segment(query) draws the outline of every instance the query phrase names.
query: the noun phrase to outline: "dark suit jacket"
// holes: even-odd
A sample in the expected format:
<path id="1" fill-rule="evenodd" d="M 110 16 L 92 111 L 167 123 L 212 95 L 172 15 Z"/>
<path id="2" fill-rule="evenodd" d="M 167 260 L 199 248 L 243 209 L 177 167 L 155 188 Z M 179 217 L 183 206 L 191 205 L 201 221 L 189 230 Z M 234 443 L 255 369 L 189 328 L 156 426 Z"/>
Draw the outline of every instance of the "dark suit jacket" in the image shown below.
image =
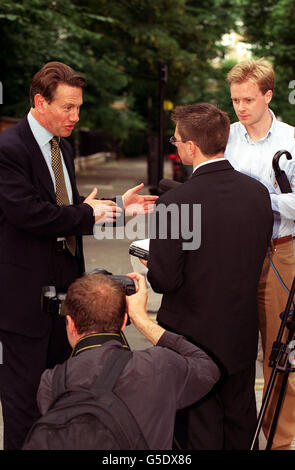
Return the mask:
<path id="1" fill-rule="evenodd" d="M 35 337 L 42 337 L 48 329 L 48 319 L 41 311 L 41 287 L 53 284 L 52 267 L 55 243 L 58 236 L 77 235 L 78 253 L 81 275 L 84 271 L 84 267 L 81 235 L 93 233 L 94 218 L 92 207 L 82 203 L 83 199 L 79 194 L 76 186 L 75 179 L 72 147 L 68 141 L 61 139 L 61 147 L 73 190 L 73 205 L 59 207 L 56 203 L 54 188 L 46 162 L 28 124 L 27 117 L 5 132 L 0 137 L 0 298 L 1 309 L 0 318 L 0 329 Z"/>
<path id="2" fill-rule="evenodd" d="M 162 203 L 167 206 L 171 204 L 188 204 L 190 211 L 189 223 L 192 229 L 193 221 L 192 204 L 201 204 L 201 220 L 195 221 L 194 231 L 200 228 L 201 238 L 200 248 L 193 250 L 183 250 L 183 237 L 174 240 L 169 231 L 170 223 L 168 221 L 168 239 L 151 239 L 148 279 L 154 291 L 164 294 L 158 316 L 158 321 L 170 329 L 186 336 L 203 348 L 225 367 L 228 373 L 235 373 L 246 367 L 256 359 L 257 350 L 258 328 L 256 297 L 257 286 L 266 252 L 272 234 L 273 216 L 268 191 L 261 183 L 234 170 L 228 161 L 223 160 L 199 167 L 193 174 L 190 180 L 176 188 L 165 193 L 157 202 L 157 209 L 153 216 L 152 232 L 158 233 L 159 227 L 163 226 L 163 217 L 157 218 L 158 205 Z"/>

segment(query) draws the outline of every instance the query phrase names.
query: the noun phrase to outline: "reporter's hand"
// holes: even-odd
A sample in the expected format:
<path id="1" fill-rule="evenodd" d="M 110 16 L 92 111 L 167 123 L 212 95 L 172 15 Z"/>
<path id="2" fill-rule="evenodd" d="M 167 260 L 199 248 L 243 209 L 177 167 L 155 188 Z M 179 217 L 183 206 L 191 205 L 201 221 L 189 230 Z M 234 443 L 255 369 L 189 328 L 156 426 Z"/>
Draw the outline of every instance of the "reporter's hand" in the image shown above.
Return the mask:
<path id="1" fill-rule="evenodd" d="M 103 224 L 107 222 L 114 222 L 115 219 L 120 216 L 122 212 L 121 208 L 117 206 L 115 202 L 110 200 L 99 200 L 95 199 L 98 191 L 95 187 L 88 196 L 83 202 L 91 206 L 94 212 L 95 219 L 95 223 Z"/>

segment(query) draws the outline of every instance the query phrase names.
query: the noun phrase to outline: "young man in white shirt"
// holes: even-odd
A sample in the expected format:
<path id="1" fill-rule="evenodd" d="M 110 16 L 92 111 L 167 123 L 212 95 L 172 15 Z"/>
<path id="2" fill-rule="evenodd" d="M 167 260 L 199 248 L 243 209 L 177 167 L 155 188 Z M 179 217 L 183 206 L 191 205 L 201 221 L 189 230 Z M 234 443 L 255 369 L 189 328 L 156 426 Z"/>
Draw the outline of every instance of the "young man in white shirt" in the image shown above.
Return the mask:
<path id="1" fill-rule="evenodd" d="M 294 231 L 295 209 L 295 167 L 295 150 L 294 127 L 277 120 L 274 114 L 268 107 L 273 95 L 274 85 L 274 72 L 270 63 L 264 59 L 243 61 L 235 66 L 228 74 L 228 78 L 233 105 L 239 121 L 231 125 L 230 135 L 225 156 L 236 169 L 255 178 L 264 184 L 269 189 L 274 215 L 274 223 L 272 239 L 263 267 L 258 292 L 258 300 L 260 331 L 264 356 L 264 379 L 266 388 L 272 370 L 268 364 L 270 353 L 281 324 L 280 314 L 284 311 L 295 272 L 295 265 L 292 235 Z M 294 374 L 290 374 L 286 395 L 271 449 L 289 449 L 295 433 L 295 381 Z M 293 158 L 288 161 L 284 155 L 280 159 L 280 166 L 285 172 L 292 189 L 292 193 L 281 193 L 272 165 L 273 157 L 278 150 L 286 150 L 290 152 Z M 279 377 L 264 420 L 263 429 L 266 436 L 268 436 L 281 385 L 281 377 Z"/>

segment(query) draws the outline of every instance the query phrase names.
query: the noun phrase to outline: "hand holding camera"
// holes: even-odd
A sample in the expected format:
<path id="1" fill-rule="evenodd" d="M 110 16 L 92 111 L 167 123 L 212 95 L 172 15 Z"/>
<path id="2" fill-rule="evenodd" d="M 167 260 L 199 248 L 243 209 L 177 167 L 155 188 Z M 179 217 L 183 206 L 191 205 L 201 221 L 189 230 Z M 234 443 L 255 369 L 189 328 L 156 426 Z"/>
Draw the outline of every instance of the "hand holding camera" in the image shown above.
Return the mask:
<path id="1" fill-rule="evenodd" d="M 145 277 L 137 273 L 130 273 L 126 276 L 133 280 L 137 280 L 136 292 L 132 295 L 126 298 L 127 307 L 129 316 L 132 323 L 137 327 L 137 323 L 143 320 L 149 320 L 147 312 L 147 299 L 148 297 L 146 284 Z"/>
<path id="2" fill-rule="evenodd" d="M 156 345 L 165 331 L 165 330 L 150 318 L 147 311 L 147 299 L 148 297 L 145 277 L 143 275 L 136 273 L 131 273 L 127 274 L 128 278 L 137 280 L 138 282 L 136 290 L 136 293 L 126 298 L 127 307 L 129 318 L 139 332 L 140 331 L 152 344 Z"/>
<path id="3" fill-rule="evenodd" d="M 115 282 L 120 282 L 124 289 L 126 297 L 127 311 L 130 320 L 138 331 L 139 331 L 155 346 L 165 331 L 165 330 L 156 323 L 150 319 L 147 310 L 147 302 L 148 296 L 145 277 L 143 275 L 136 273 L 130 273 L 125 276 L 119 275 L 115 275 L 103 269 L 98 268 L 91 272 L 91 274 L 95 273 L 105 275 L 111 277 Z M 55 286 L 45 286 L 42 290 L 42 297 L 41 299 L 42 309 L 45 314 L 56 315 L 67 315 L 63 307 L 66 293 L 57 293 Z"/>
<path id="4" fill-rule="evenodd" d="M 66 292 L 57 292 L 56 287 L 54 286 L 45 286 L 42 288 L 41 301 L 41 306 L 42 310 L 45 314 L 66 316 L 63 306 L 66 296 Z M 95 268 L 90 274 L 102 274 L 111 277 L 114 281 L 118 282 L 123 286 L 126 296 L 133 295 L 136 291 L 135 283 L 132 278 L 126 276 L 120 275 L 114 275 L 106 270 L 105 269 Z"/>

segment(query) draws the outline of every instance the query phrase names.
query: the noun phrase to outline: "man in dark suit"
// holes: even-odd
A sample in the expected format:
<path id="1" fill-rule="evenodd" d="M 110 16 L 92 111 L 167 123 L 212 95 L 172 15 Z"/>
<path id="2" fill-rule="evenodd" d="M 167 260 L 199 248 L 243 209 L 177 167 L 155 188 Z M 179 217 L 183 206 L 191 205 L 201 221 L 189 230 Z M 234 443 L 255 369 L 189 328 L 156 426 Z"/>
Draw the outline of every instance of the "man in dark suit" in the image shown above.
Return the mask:
<path id="1" fill-rule="evenodd" d="M 1 305 L 0 324 L 0 339 L 3 351 L 3 363 L 0 367 L 0 388 L 4 425 L 4 449 L 20 449 L 30 427 L 37 416 L 36 393 L 43 370 L 67 359 L 71 350 L 67 340 L 64 321 L 59 315 L 51 316 L 41 311 L 41 287 L 51 285 L 64 292 L 71 282 L 84 273 L 82 235 L 93 234 L 94 224 L 114 221 L 124 207 L 126 213 L 136 205 L 139 212 L 147 212 L 146 206 L 153 203 L 154 197 L 137 195 L 143 184 L 130 189 L 120 198 L 121 208 L 112 200 L 96 200 L 96 189 L 86 198 L 80 196 L 76 187 L 72 147 L 64 138 L 69 136 L 79 119 L 79 110 L 82 103 L 82 90 L 87 82 L 66 65 L 58 62 L 49 62 L 33 78 L 30 91 L 31 109 L 28 115 L 16 125 L 0 136 L 0 301 Z"/>
<path id="2" fill-rule="evenodd" d="M 148 279 L 154 291 L 164 294 L 157 318 L 159 323 L 165 328 L 183 335 L 204 349 L 219 365 L 223 371 L 223 376 L 212 392 L 200 402 L 180 412 L 176 420 L 175 437 L 181 448 L 194 449 L 247 449 L 250 445 L 256 422 L 256 408 L 254 386 L 258 336 L 258 325 L 256 301 L 257 286 L 264 258 L 272 233 L 273 217 L 267 189 L 257 181 L 234 170 L 230 163 L 223 158 L 229 133 L 230 123 L 227 115 L 213 105 L 205 103 L 175 108 L 173 118 L 176 123 L 175 135 L 171 138 L 184 164 L 192 164 L 194 170 L 191 178 L 175 189 L 169 191 L 159 198 L 156 209 L 153 213 L 151 231 Z M 167 221 L 163 216 L 163 207 L 167 209 Z"/>

